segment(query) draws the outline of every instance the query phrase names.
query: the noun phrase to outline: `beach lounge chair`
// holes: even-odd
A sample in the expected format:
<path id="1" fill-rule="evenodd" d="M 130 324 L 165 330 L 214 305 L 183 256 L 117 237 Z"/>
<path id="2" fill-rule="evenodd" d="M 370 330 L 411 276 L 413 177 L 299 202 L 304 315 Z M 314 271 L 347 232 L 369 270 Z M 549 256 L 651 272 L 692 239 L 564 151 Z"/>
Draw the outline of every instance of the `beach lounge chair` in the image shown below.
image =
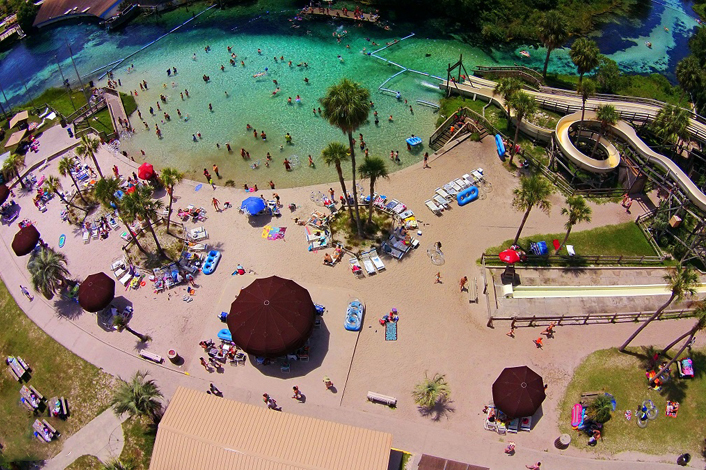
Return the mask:
<path id="1" fill-rule="evenodd" d="M 363 277 L 363 271 L 358 259 L 356 257 L 352 257 L 350 260 L 351 269 L 354 275 Z"/>
<path id="2" fill-rule="evenodd" d="M 363 262 L 364 267 L 368 274 L 369 275 L 376 274 L 376 270 L 372 262 L 368 253 L 369 252 L 363 252 L 361 255 L 361 259 Z"/>
<path id="3" fill-rule="evenodd" d="M 85 229 L 82 233 L 82 237 L 85 244 L 88 244 L 90 241 L 90 233 L 86 230 Z"/>
<path id="4" fill-rule="evenodd" d="M 124 276 L 120 278 L 119 281 L 123 286 L 126 286 L 133 276 L 128 271 L 127 273 L 123 275 Z"/>
<path id="5" fill-rule="evenodd" d="M 448 201 L 439 195 L 437 193 L 433 198 L 436 203 L 443 208 L 448 210 L 450 207 Z"/>
<path id="6" fill-rule="evenodd" d="M 117 230 L 120 228 L 118 223 L 113 216 L 109 216 L 108 219 L 108 223 L 112 230 Z"/>
<path id="7" fill-rule="evenodd" d="M 97 239 L 98 239 L 99 235 L 99 230 L 97 225 L 94 220 L 91 226 L 91 230 L 92 238 Z"/>
<path id="8" fill-rule="evenodd" d="M 375 248 L 374 248 L 369 251 L 370 257 L 370 259 L 373 263 L 375 267 L 378 271 L 382 271 L 386 269 L 384 264 L 379 257 Z"/>
<path id="9" fill-rule="evenodd" d="M 507 427 L 504 422 L 500 421 L 496 421 L 497 427 L 497 433 L 500 434 L 506 434 L 507 430 Z"/>
<path id="10" fill-rule="evenodd" d="M 132 235 L 126 231 L 123 231 L 120 236 L 121 238 L 127 242 L 128 242 L 132 239 Z"/>
<path id="11" fill-rule="evenodd" d="M 437 188 L 435 191 L 436 194 L 442 197 L 447 200 L 452 200 L 451 196 L 443 189 L 441 188 Z"/>
<path id="12" fill-rule="evenodd" d="M 435 202 L 430 199 L 430 200 L 425 201 L 425 205 L 436 215 L 441 215 L 442 207 L 439 207 Z"/>
<path id="13" fill-rule="evenodd" d="M 416 217 L 412 216 L 407 218 L 403 220 L 404 226 L 407 229 L 414 229 L 418 227 L 418 225 Z"/>
<path id="14" fill-rule="evenodd" d="M 507 432 L 510 433 L 516 433 L 518 432 L 519 424 L 519 418 L 513 418 L 507 426 Z"/>
<path id="15" fill-rule="evenodd" d="M 399 215 L 400 214 L 404 212 L 407 208 L 405 204 L 399 203 L 392 209 L 392 212 Z"/>
<path id="16" fill-rule="evenodd" d="M 566 248 L 568 255 L 572 257 L 576 255 L 573 245 L 566 245 Z"/>
<path id="17" fill-rule="evenodd" d="M 463 189 L 465 189 L 470 186 L 470 183 L 466 180 L 463 178 L 459 178 L 454 181 L 455 183 L 456 184 Z"/>
<path id="18" fill-rule="evenodd" d="M 385 207 L 386 199 L 386 197 L 384 196 L 377 196 L 373 204 L 376 207 L 381 208 L 381 209 Z"/>
<path id="19" fill-rule="evenodd" d="M 400 204 L 398 200 L 394 199 L 393 199 L 385 205 L 384 210 L 391 212 L 392 212 L 395 207 L 399 204 Z"/>
<path id="20" fill-rule="evenodd" d="M 407 209 L 407 210 L 404 211 L 398 214 L 399 218 L 402 220 L 415 216 L 412 210 Z"/>
<path id="21" fill-rule="evenodd" d="M 528 432 L 531 431 L 532 418 L 531 416 L 529 417 L 524 417 L 520 419 L 520 430 Z"/>
<path id="22" fill-rule="evenodd" d="M 459 191 L 459 190 L 454 187 L 455 186 L 450 183 L 446 183 L 443 187 L 444 190 L 449 194 L 451 198 L 455 198 Z"/>
<path id="23" fill-rule="evenodd" d="M 208 237 L 208 234 L 206 230 L 205 230 L 203 226 L 201 226 L 190 230 L 189 235 L 192 241 L 197 241 L 209 238 Z"/>
<path id="24" fill-rule="evenodd" d="M 461 187 L 455 180 L 448 183 L 457 193 L 463 190 L 465 188 Z M 444 187 L 446 188 L 446 184 Z"/>

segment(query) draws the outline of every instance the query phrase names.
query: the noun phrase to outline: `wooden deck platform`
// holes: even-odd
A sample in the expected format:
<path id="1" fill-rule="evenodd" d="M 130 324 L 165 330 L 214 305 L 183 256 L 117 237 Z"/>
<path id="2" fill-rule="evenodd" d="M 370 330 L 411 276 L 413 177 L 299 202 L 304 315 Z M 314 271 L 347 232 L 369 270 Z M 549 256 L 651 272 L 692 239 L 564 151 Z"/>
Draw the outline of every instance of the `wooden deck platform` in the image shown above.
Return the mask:
<path id="1" fill-rule="evenodd" d="M 333 9 L 324 7 L 320 8 L 314 8 L 307 8 L 301 11 L 304 14 L 309 14 L 317 16 L 327 16 L 333 18 L 338 18 L 376 23 L 379 19 L 378 15 L 367 13 L 363 13 L 356 18 L 353 11 L 347 11 L 345 12 L 341 9 Z"/>

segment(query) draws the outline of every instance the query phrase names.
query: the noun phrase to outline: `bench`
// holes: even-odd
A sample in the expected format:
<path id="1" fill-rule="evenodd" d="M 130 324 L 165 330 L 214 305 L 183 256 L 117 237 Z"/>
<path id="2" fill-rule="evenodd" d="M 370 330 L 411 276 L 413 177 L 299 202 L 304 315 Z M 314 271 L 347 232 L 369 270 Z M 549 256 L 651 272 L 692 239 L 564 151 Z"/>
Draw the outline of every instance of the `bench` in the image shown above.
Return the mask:
<path id="1" fill-rule="evenodd" d="M 367 399 L 372 402 L 384 404 L 388 406 L 395 407 L 397 402 L 396 398 L 369 391 L 367 394 Z"/>
<path id="2" fill-rule="evenodd" d="M 43 401 L 44 399 L 43 395 L 39 392 L 31 385 L 30 384 L 29 388 L 35 395 L 40 401 Z"/>
<path id="3" fill-rule="evenodd" d="M 16 381 L 21 382 L 23 376 L 20 376 L 12 366 L 8 365 L 8 367 L 7 367 L 13 378 L 15 378 Z"/>
<path id="4" fill-rule="evenodd" d="M 42 419 L 42 423 L 54 434 L 54 437 L 58 437 L 59 434 L 58 431 L 49 424 L 46 419 Z"/>
<path id="5" fill-rule="evenodd" d="M 597 391 L 594 391 L 590 392 L 585 392 L 581 394 L 581 397 L 579 403 L 585 407 L 586 406 L 590 405 L 599 396 L 604 394 L 604 392 Z"/>
<path id="6" fill-rule="evenodd" d="M 64 418 L 68 416 L 68 409 L 67 404 L 64 397 L 52 397 L 49 401 L 49 411 L 51 416 L 59 417 Z"/>
<path id="7" fill-rule="evenodd" d="M 469 303 L 478 303 L 477 282 L 477 278 L 474 278 L 473 281 L 468 290 L 469 294 Z"/>
<path id="8" fill-rule="evenodd" d="M 149 360 L 156 363 L 160 364 L 163 362 L 163 358 L 160 356 L 154 353 L 145 350 L 141 350 L 139 354 L 142 358 Z"/>

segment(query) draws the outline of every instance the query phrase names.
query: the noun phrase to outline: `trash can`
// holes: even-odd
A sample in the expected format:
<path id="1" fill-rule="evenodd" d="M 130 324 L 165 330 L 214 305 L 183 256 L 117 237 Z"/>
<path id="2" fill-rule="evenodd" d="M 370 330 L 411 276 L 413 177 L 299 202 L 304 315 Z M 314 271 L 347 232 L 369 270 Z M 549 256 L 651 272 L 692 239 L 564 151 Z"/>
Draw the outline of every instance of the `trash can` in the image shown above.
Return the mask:
<path id="1" fill-rule="evenodd" d="M 168 357 L 171 362 L 175 364 L 179 363 L 181 359 L 179 355 L 174 349 L 170 349 L 168 352 Z"/>
<path id="2" fill-rule="evenodd" d="M 558 437 L 555 441 L 555 446 L 559 449 L 567 449 L 569 446 L 571 442 L 571 437 L 570 435 L 565 433 Z"/>

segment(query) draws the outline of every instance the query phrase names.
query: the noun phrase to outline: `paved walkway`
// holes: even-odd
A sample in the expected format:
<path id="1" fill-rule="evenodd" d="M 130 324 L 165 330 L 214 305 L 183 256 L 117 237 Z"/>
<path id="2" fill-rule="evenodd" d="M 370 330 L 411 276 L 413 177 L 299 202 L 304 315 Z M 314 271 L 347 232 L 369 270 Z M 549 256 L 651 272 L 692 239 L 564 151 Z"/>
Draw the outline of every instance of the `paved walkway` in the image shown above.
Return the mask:
<path id="1" fill-rule="evenodd" d="M 128 118 L 121 99 L 118 92 L 112 89 L 104 88 L 104 98 L 114 127 L 118 132 L 124 128 L 119 121 L 125 122 L 129 122 Z"/>
<path id="2" fill-rule="evenodd" d="M 62 451 L 52 459 L 46 462 L 42 468 L 46 470 L 62 470 L 83 455 L 92 455 L 98 458 L 101 462 L 106 463 L 120 456 L 124 443 L 124 437 L 121 424 L 128 417 L 118 418 L 110 408 L 95 418 L 75 434 L 64 440 Z"/>

